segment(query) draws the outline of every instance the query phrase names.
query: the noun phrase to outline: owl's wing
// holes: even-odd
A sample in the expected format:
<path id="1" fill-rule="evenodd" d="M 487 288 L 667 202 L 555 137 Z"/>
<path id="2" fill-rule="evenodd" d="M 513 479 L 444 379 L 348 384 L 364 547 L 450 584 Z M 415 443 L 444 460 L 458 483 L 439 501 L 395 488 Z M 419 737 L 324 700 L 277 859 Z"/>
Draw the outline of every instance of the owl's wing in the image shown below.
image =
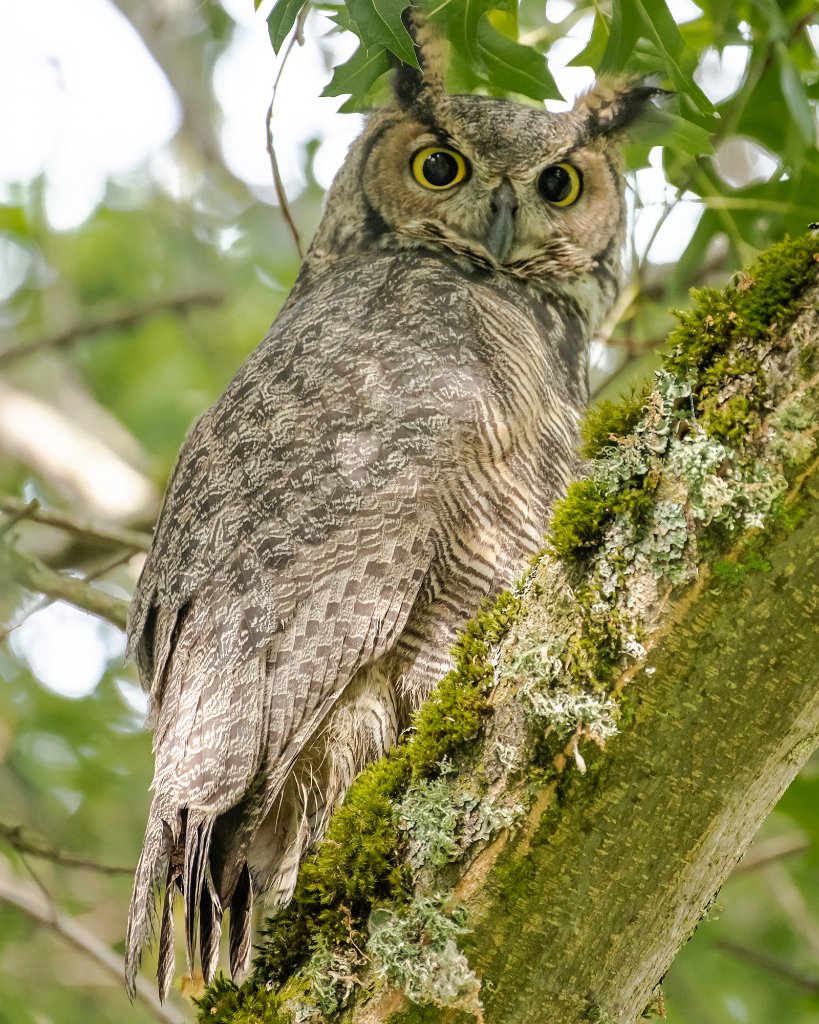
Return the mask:
<path id="1" fill-rule="evenodd" d="M 389 371 L 370 370 L 369 386 L 362 378 L 364 331 L 350 345 L 350 322 L 340 310 L 338 320 L 326 319 L 313 340 L 288 341 L 286 316 L 240 372 L 218 404 L 199 421 L 182 450 L 161 513 L 154 544 L 133 600 L 129 648 L 136 653 L 156 727 L 154 797 L 135 884 L 128 935 L 128 974 L 133 980 L 148 927 L 153 886 L 175 871 L 184 884 L 191 951 L 196 908 L 205 878 L 211 832 L 216 817 L 237 804 L 267 763 L 283 777 L 304 739 L 313 733 L 356 670 L 384 652 L 401 631 L 432 559 L 430 537 L 437 516 L 434 491 L 449 446 L 446 418 L 423 395 L 399 405 Z M 163 913 L 163 938 L 170 910 Z M 380 338 L 379 352 L 390 339 Z"/>

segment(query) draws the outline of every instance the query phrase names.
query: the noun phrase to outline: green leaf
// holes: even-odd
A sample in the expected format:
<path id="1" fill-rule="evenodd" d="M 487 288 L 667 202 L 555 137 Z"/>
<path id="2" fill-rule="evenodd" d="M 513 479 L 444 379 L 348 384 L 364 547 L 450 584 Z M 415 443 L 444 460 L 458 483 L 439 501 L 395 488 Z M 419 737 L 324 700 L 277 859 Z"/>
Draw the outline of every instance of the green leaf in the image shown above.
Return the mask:
<path id="1" fill-rule="evenodd" d="M 604 72 L 620 71 L 628 67 L 637 40 L 641 37 L 653 44 L 665 72 L 677 90 L 689 96 L 700 110 L 711 114 L 714 110 L 713 105 L 694 82 L 692 76 L 681 65 L 682 56 L 688 53 L 692 66 L 696 58 L 695 52 L 687 49 L 677 26 L 664 0 L 614 0 L 610 36 L 600 66 Z"/>
<path id="2" fill-rule="evenodd" d="M 639 37 L 640 20 L 636 11 L 632 10 L 632 0 L 613 0 L 612 16 L 610 21 L 608 41 L 600 62 L 600 71 L 607 73 L 625 69 Z"/>
<path id="3" fill-rule="evenodd" d="M 696 157 L 712 154 L 714 150 L 711 140 L 712 133 L 706 128 L 672 111 L 665 109 L 652 110 L 647 119 L 647 128 L 654 144 L 672 148 L 689 154 Z M 640 138 L 640 130 L 638 125 L 636 137 Z"/>
<path id="4" fill-rule="evenodd" d="M 582 51 L 575 56 L 572 60 L 568 62 L 568 66 L 574 67 L 581 66 L 588 66 L 595 68 L 600 66 L 608 44 L 610 32 L 607 17 L 598 9 L 595 13 L 592 31 L 589 41 Z"/>
<path id="5" fill-rule="evenodd" d="M 427 17 L 441 25 L 452 45 L 466 55 L 472 62 L 479 62 L 478 28 L 483 15 L 495 10 L 506 10 L 510 5 L 495 0 L 433 0 L 424 5 Z"/>
<path id="6" fill-rule="evenodd" d="M 377 46 L 367 50 L 362 43 L 348 61 L 334 69 L 333 77 L 323 91 L 322 96 L 336 96 L 349 93 L 353 99 L 363 96 L 372 86 L 379 77 L 390 69 L 391 63 L 385 47 Z"/>
<path id="7" fill-rule="evenodd" d="M 304 6 L 305 0 L 278 0 L 267 19 L 268 30 L 274 52 L 278 53 L 285 39 L 294 25 L 302 7 Z M 261 0 L 254 0 L 258 9 Z"/>
<path id="8" fill-rule="evenodd" d="M 560 93 L 548 68 L 545 56 L 532 48 L 513 41 L 496 30 L 485 18 L 478 26 L 478 44 L 481 58 L 487 69 L 493 86 L 540 100 L 551 98 L 560 98 Z"/>
<path id="9" fill-rule="evenodd" d="M 412 39 L 401 19 L 402 12 L 407 6 L 407 0 L 347 0 L 348 11 L 356 26 L 362 42 L 368 51 L 382 45 L 406 63 L 418 67 L 418 63 Z"/>

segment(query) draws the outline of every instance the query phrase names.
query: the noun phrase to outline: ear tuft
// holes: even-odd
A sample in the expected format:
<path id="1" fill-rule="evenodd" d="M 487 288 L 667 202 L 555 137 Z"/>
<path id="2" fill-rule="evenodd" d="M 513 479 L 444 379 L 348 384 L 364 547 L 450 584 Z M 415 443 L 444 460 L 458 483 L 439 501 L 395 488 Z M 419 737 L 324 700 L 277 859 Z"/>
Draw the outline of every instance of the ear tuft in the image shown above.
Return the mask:
<path id="1" fill-rule="evenodd" d="M 424 96 L 433 97 L 444 93 L 443 74 L 443 55 L 440 41 L 417 8 L 409 7 L 402 14 L 402 20 L 414 43 L 416 54 L 420 68 L 416 68 L 403 62 L 399 62 L 395 72 L 393 84 L 394 95 L 399 106 L 407 108 L 422 102 Z"/>
<path id="2" fill-rule="evenodd" d="M 578 98 L 573 111 L 589 121 L 589 135 L 617 134 L 627 130 L 631 125 L 647 116 L 655 108 L 654 100 L 662 100 L 675 94 L 661 88 L 650 78 L 636 79 L 599 79 L 589 92 Z"/>

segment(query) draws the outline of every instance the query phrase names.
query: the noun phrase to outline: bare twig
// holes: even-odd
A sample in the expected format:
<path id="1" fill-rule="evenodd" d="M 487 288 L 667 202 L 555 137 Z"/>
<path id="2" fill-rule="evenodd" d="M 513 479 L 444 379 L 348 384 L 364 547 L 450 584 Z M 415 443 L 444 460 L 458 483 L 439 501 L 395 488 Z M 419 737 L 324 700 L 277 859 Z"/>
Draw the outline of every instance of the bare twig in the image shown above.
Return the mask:
<path id="1" fill-rule="evenodd" d="M 300 11 L 293 34 L 283 55 L 280 64 L 273 86 L 271 98 L 266 117 L 266 143 L 270 161 L 276 195 L 283 215 L 293 239 L 300 259 L 304 256 L 299 233 L 291 212 L 281 177 L 273 141 L 272 123 L 275 99 L 283 72 L 295 44 L 304 45 L 303 27 L 309 8 L 309 3 L 305 2 Z"/>
<path id="2" fill-rule="evenodd" d="M 727 940 L 723 940 L 718 943 L 719 947 L 733 955 L 765 970 L 790 980 L 803 990 L 814 993 L 819 993 L 819 977 L 804 974 L 791 966 L 761 951 Z"/>
<path id="3" fill-rule="evenodd" d="M 0 900 L 15 907 L 37 923 L 52 930 L 77 950 L 94 961 L 121 985 L 124 977 L 124 963 L 99 939 L 91 932 L 57 909 L 51 900 L 39 896 L 32 890 L 27 891 L 16 881 L 12 884 L 0 878 Z M 156 1019 L 164 1024 L 179 1024 L 179 1013 L 164 1007 L 145 978 L 138 977 L 136 984 L 136 997 L 152 1011 Z"/>
<path id="4" fill-rule="evenodd" d="M 185 293 L 151 299 L 123 309 L 110 310 L 96 317 L 83 319 L 69 327 L 50 335 L 12 345 L 0 351 L 0 367 L 5 367 L 20 359 L 45 350 L 63 349 L 84 338 L 107 331 L 126 328 L 152 316 L 167 312 L 180 312 L 194 306 L 214 306 L 224 302 L 224 293 L 211 290 Z"/>
<path id="5" fill-rule="evenodd" d="M 148 552 L 152 540 L 149 535 L 136 531 L 100 526 L 76 520 L 68 514 L 42 508 L 37 500 L 27 503 L 13 496 L 0 495 L 0 512 L 7 513 L 16 521 L 20 518 L 26 518 L 38 523 L 59 529 L 86 540 L 104 542 L 123 547 L 135 551 Z"/>
<path id="6" fill-rule="evenodd" d="M 731 877 L 735 877 L 761 869 L 789 857 L 798 855 L 808 851 L 811 847 L 810 841 L 805 838 L 801 833 L 797 832 L 792 834 L 787 834 L 754 843 L 744 858 L 734 870 Z"/>
<path id="7" fill-rule="evenodd" d="M 41 593 L 54 600 L 64 600 L 109 622 L 124 631 L 126 627 L 128 607 L 127 601 L 109 594 L 90 585 L 88 581 L 56 572 L 34 557 L 24 555 L 7 545 L 0 548 L 0 568 L 25 589 Z M 130 553 L 118 559 L 118 565 L 131 554 Z"/>
<path id="8" fill-rule="evenodd" d="M 47 860 L 69 867 L 86 869 L 105 874 L 131 874 L 130 868 L 98 862 L 92 859 L 78 856 L 52 846 L 44 839 L 20 825 L 9 825 L 0 821 L 0 838 L 6 842 L 16 851 L 21 854 Z"/>

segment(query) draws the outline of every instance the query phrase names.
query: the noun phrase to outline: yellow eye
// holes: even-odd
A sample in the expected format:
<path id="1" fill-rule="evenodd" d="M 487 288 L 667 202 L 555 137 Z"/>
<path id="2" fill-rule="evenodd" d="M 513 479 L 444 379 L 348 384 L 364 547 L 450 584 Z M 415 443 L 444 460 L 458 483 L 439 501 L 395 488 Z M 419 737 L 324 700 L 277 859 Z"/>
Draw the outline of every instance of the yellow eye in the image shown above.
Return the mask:
<path id="1" fill-rule="evenodd" d="M 469 173 L 469 167 L 464 157 L 456 151 L 441 147 L 425 147 L 414 154 L 411 160 L 411 169 L 414 179 L 424 187 L 433 190 L 445 190 L 453 187 L 466 179 Z"/>
<path id="2" fill-rule="evenodd" d="M 554 205 L 565 207 L 572 205 L 580 196 L 582 188 L 582 178 L 579 171 L 569 163 L 560 163 L 548 167 L 542 171 L 538 180 L 538 190 L 543 198 Z"/>

